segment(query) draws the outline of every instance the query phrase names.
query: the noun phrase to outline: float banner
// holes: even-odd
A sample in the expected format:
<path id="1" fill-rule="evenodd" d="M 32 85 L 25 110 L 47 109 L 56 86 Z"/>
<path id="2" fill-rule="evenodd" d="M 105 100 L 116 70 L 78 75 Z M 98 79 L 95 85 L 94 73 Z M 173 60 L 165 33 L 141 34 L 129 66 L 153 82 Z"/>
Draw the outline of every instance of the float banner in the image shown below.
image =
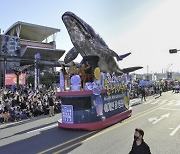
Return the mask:
<path id="1" fill-rule="evenodd" d="M 62 107 L 62 122 L 65 123 L 74 123 L 73 116 L 73 106 L 71 105 L 64 105 L 60 106 Z"/>
<path id="2" fill-rule="evenodd" d="M 97 116 L 105 116 L 103 117 L 108 118 L 118 114 L 122 112 L 123 112 L 129 108 L 128 96 L 127 98 L 127 96 L 123 94 L 118 94 L 119 93 L 115 94 L 111 94 L 110 96 L 106 95 L 97 96 L 92 98 L 94 101 L 95 106 L 96 110 Z"/>
<path id="3" fill-rule="evenodd" d="M 17 78 L 15 74 L 6 74 L 5 77 L 5 85 L 13 85 L 17 83 Z M 20 74 L 19 77 L 19 84 L 21 85 L 25 85 L 26 81 L 25 83 L 26 79 L 26 74 Z"/>

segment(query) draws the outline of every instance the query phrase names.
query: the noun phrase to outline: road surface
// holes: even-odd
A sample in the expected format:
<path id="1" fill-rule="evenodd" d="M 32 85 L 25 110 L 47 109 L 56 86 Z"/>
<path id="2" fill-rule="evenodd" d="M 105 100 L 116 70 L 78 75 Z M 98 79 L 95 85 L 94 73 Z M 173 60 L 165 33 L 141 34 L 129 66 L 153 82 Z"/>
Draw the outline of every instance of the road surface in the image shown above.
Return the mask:
<path id="1" fill-rule="evenodd" d="M 134 130 L 136 127 L 144 129 L 145 134 L 144 139 L 150 147 L 152 154 L 178 154 L 180 150 L 180 94 L 175 94 L 171 92 L 163 93 L 161 97 L 157 96 L 152 96 L 147 98 L 148 101 L 142 102 L 138 99 L 131 100 L 133 115 L 129 118 L 125 120 L 107 128 L 99 131 L 80 131 L 62 129 L 57 127 L 57 121 L 61 116 L 61 114 L 57 114 L 56 116 L 52 117 L 44 116 L 15 123 L 11 123 L 0 125 L 0 153 L 13 154 L 54 153 L 89 154 L 110 154 L 108 153 L 117 154 L 127 154 L 130 150 L 132 146 L 133 140 Z"/>

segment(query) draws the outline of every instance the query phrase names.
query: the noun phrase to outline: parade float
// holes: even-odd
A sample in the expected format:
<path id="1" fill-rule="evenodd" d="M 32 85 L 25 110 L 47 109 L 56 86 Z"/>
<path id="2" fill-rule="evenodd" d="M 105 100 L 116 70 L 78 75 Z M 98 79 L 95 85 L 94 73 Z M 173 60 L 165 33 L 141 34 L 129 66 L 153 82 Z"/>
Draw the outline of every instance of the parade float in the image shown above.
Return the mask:
<path id="1" fill-rule="evenodd" d="M 56 95 L 61 98 L 61 103 L 62 118 L 58 120 L 59 127 L 64 128 L 76 129 L 95 130 L 101 129 L 111 125 L 131 116 L 132 111 L 129 105 L 129 92 L 127 84 L 127 73 L 139 69 L 143 67 L 132 67 L 124 69 L 120 69 L 117 63 L 114 58 L 118 61 L 122 60 L 131 53 L 127 53 L 119 56 L 117 53 L 110 49 L 104 41 L 93 29 L 93 28 L 72 12 L 67 12 L 63 14 L 62 19 L 66 27 L 71 39 L 72 43 L 74 46 L 66 55 L 64 61 L 65 63 L 69 63 L 73 61 L 79 53 L 83 58 L 83 62 L 88 62 L 91 67 L 91 71 L 86 75 L 90 77 L 85 83 L 85 84 L 82 88 L 81 84 L 82 78 L 79 74 L 75 74 L 72 76 L 64 75 L 62 71 L 60 71 L 60 90 Z"/>
<path id="2" fill-rule="evenodd" d="M 115 76 L 115 74 L 104 73 L 100 71 L 99 67 L 94 68 L 93 82 L 86 82 L 85 86 L 83 89 L 80 87 L 81 79 L 79 75 L 75 75 L 70 78 L 70 82 L 71 82 L 69 90 L 63 90 L 65 85 L 63 84 L 64 80 L 62 73 L 60 73 L 61 83 L 60 87 L 61 91 L 57 92 L 57 96 L 59 96 L 61 100 L 61 106 L 62 118 L 58 122 L 59 127 L 66 128 L 93 130 L 101 129 L 118 122 L 130 116 L 131 116 L 132 111 L 129 106 L 129 95 L 126 83 L 126 76 Z"/>

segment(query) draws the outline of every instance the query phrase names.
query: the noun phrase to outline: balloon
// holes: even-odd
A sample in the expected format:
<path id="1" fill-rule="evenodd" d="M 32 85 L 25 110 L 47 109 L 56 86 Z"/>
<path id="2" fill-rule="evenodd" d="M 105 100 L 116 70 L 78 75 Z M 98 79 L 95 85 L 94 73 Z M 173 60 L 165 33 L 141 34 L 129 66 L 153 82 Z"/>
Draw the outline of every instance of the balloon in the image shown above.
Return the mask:
<path id="1" fill-rule="evenodd" d="M 75 91 L 76 90 L 80 90 L 80 87 L 81 79 L 79 75 L 74 75 L 71 77 L 71 81 L 72 87 L 71 85 L 71 90 Z"/>
<path id="2" fill-rule="evenodd" d="M 80 90 L 80 86 L 78 85 L 72 85 L 71 90 L 73 91 Z"/>
<path id="3" fill-rule="evenodd" d="M 79 85 L 81 81 L 81 79 L 79 75 L 73 75 L 71 78 L 71 84 L 74 85 Z"/>

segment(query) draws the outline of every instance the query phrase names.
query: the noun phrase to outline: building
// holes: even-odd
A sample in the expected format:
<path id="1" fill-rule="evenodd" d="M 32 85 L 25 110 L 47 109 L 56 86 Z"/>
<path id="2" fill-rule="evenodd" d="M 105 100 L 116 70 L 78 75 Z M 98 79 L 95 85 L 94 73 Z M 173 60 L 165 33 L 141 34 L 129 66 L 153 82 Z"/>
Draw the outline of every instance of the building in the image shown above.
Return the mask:
<path id="1" fill-rule="evenodd" d="M 47 66 L 54 67 L 58 65 L 58 61 L 62 56 L 65 52 L 65 50 L 57 49 L 56 48 L 56 36 L 59 31 L 60 33 L 60 29 L 53 28 L 40 25 L 38 25 L 19 21 L 9 27 L 5 33 L 0 35 L 0 52 L 1 50 L 0 57 L 0 69 L 1 67 L 0 76 L 1 76 L 0 85 L 5 85 L 5 74 L 8 73 L 12 73 L 12 71 L 11 67 L 16 66 L 20 66 L 32 64 L 34 67 L 36 62 L 40 67 L 37 68 L 42 69 L 43 67 L 47 68 Z M 37 55 L 40 57 L 35 57 L 35 55 Z"/>

